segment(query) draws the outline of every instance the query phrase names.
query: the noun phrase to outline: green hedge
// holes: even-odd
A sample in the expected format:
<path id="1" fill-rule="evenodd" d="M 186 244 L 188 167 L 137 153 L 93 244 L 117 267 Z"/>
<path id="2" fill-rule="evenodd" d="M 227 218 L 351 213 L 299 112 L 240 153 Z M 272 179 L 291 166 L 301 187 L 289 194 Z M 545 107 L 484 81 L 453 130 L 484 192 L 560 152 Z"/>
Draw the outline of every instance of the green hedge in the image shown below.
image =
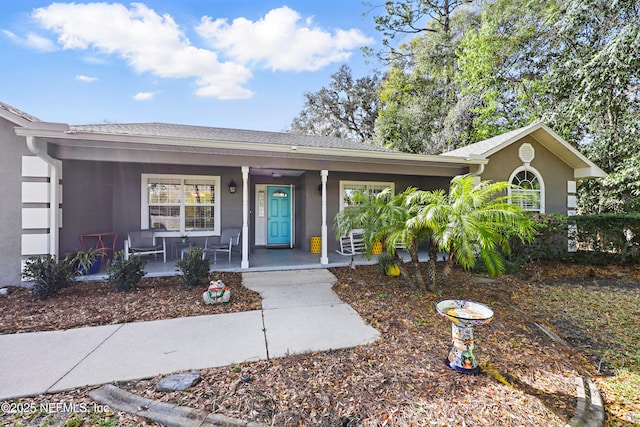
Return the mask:
<path id="1" fill-rule="evenodd" d="M 512 258 L 528 258 L 542 260 L 557 260 L 570 259 L 577 263 L 606 264 L 612 263 L 619 264 L 640 263 L 640 214 L 600 214 L 569 216 L 550 214 L 536 214 L 531 218 L 538 224 L 538 232 L 535 241 L 529 244 L 512 243 Z M 577 252 L 567 252 L 569 236 L 575 237 Z"/>

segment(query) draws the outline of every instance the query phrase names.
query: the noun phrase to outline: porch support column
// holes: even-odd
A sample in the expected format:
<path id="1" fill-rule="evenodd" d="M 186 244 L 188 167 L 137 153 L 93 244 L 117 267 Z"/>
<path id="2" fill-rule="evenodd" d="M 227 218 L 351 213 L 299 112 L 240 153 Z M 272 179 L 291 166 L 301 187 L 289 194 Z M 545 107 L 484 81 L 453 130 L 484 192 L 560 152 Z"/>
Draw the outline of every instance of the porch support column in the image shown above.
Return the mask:
<path id="1" fill-rule="evenodd" d="M 242 166 L 242 205 L 243 209 L 242 214 L 242 253 L 241 268 L 249 268 L 249 227 L 248 223 L 249 219 L 249 166 Z"/>
<path id="2" fill-rule="evenodd" d="M 326 189 L 328 173 L 328 170 L 321 170 L 322 194 L 322 213 L 321 236 L 321 257 L 320 262 L 323 266 L 328 264 L 328 253 L 327 249 L 328 245 L 327 220 L 327 198 Z"/>

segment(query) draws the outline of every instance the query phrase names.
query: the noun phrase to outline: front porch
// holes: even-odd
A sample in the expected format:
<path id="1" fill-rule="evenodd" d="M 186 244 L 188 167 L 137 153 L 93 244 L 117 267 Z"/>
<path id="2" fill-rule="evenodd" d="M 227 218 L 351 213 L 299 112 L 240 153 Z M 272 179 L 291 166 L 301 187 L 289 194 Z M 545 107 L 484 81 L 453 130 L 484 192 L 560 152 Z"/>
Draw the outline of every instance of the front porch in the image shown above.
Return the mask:
<path id="1" fill-rule="evenodd" d="M 226 255 L 219 256 L 216 264 L 211 257 L 211 271 L 255 272 L 266 271 L 293 270 L 300 270 L 339 267 L 347 267 L 351 262 L 351 256 L 347 256 L 336 253 L 328 253 L 328 264 L 321 264 L 319 255 L 298 248 L 274 249 L 261 247 L 251 249 L 250 254 L 251 263 L 249 268 L 241 268 L 241 257 L 239 253 L 234 252 L 230 263 Z M 148 262 L 145 268 L 146 277 L 163 277 L 176 275 L 179 271 L 176 264 L 177 259 L 171 258 L 165 264 L 159 256 L 157 260 L 152 256 L 146 256 Z M 107 280 L 106 265 L 102 265 L 99 274 L 87 276 L 80 276 L 79 280 L 94 281 Z M 353 259 L 354 265 L 371 265 L 377 263 L 377 254 L 368 260 L 363 255 L 354 255 Z M 406 262 L 410 260 L 409 254 L 404 249 L 397 252 L 402 260 Z M 428 260 L 428 252 L 422 248 L 419 252 L 419 258 L 421 262 Z"/>

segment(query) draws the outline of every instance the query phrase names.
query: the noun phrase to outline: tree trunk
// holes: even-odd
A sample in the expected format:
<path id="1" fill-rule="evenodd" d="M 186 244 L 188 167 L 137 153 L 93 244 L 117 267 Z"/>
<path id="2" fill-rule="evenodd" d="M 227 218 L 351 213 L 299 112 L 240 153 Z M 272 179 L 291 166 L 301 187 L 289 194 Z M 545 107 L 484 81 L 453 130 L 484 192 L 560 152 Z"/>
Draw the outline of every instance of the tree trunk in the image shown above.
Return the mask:
<path id="1" fill-rule="evenodd" d="M 452 252 L 450 252 L 445 263 L 443 270 L 441 279 L 439 283 L 439 290 L 443 290 L 447 283 L 455 261 L 455 257 Z"/>
<path id="2" fill-rule="evenodd" d="M 410 245 L 408 249 L 414 269 L 414 273 L 415 275 L 416 281 L 420 287 L 424 287 L 425 283 L 420 269 L 418 254 L 418 248 L 415 242 Z"/>
<path id="3" fill-rule="evenodd" d="M 429 244 L 429 249 L 428 272 L 428 282 L 430 289 L 433 293 L 437 293 L 436 284 L 436 269 L 437 249 L 435 245 L 431 241 Z"/>

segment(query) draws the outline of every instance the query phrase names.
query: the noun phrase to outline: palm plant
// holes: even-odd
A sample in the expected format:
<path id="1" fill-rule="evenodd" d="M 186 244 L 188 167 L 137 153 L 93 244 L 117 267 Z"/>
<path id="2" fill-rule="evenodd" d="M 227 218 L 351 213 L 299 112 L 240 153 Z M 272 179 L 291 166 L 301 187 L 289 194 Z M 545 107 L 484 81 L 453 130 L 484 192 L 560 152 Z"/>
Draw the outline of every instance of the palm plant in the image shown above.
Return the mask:
<path id="1" fill-rule="evenodd" d="M 372 254 L 372 247 L 375 242 L 384 239 L 389 223 L 388 212 L 388 203 L 391 197 L 391 189 L 386 189 L 379 193 L 371 195 L 356 191 L 351 195 L 350 200 L 352 204 L 344 209 L 335 216 L 334 221 L 334 229 L 337 238 L 348 233 L 352 230 L 362 228 L 366 251 L 364 255 L 369 258 Z"/>
<path id="2" fill-rule="evenodd" d="M 465 175 L 454 178 L 451 182 L 448 194 L 441 190 L 430 192 L 417 192 L 410 201 L 415 216 L 408 221 L 408 227 L 421 227 L 431 229 L 434 243 L 441 249 L 449 254 L 443 271 L 442 282 L 446 281 L 453 265 L 456 261 L 464 268 L 469 269 L 475 266 L 476 260 L 480 258 L 491 276 L 503 274 L 505 269 L 502 255 L 510 252 L 509 237 L 514 236 L 523 241 L 532 241 L 536 228 L 528 215 L 516 204 L 510 203 L 510 197 L 502 195 L 513 185 L 506 182 L 477 182 L 473 176 Z"/>
<path id="3" fill-rule="evenodd" d="M 373 245 L 376 241 L 381 241 L 389 253 L 397 259 L 396 247 L 400 246 L 407 249 L 411 257 L 416 280 L 420 285 L 423 281 L 418 262 L 418 244 L 422 237 L 419 229 L 408 229 L 406 226 L 410 213 L 405 201 L 408 193 L 417 190 L 411 189 L 393 197 L 390 187 L 377 194 L 369 195 L 358 192 L 354 193 L 351 198 L 353 204 L 347 207 L 337 214 L 334 220 L 334 229 L 338 238 L 354 229 L 362 229 L 366 249 L 365 256 L 370 258 Z M 401 263 L 397 263 L 404 277 L 410 280 L 410 276 L 404 269 Z"/>

